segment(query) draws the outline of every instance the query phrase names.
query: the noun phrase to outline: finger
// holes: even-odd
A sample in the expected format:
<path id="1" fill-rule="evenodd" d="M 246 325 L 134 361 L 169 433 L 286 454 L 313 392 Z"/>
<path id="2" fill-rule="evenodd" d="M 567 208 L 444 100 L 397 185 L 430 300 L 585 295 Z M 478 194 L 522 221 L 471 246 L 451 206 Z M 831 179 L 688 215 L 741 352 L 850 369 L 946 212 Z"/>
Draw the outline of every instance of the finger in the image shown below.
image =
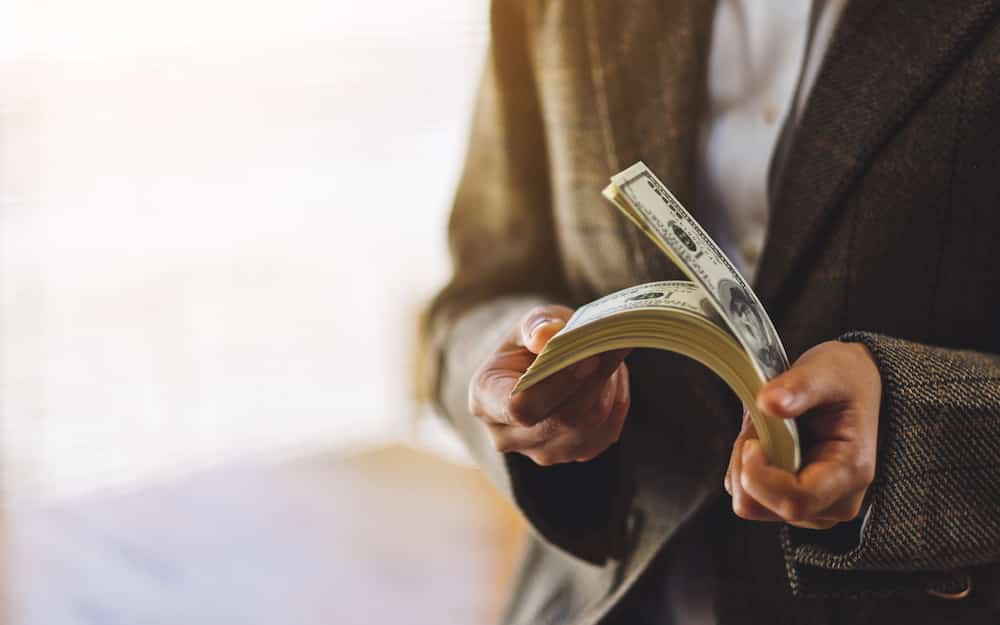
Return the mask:
<path id="1" fill-rule="evenodd" d="M 594 389 L 599 391 L 627 354 L 629 350 L 617 350 L 589 358 L 559 372 L 526 390 L 510 397 L 509 392 L 504 414 L 509 422 L 525 425 L 531 425 L 547 417 L 552 411 L 572 398 L 583 389 Z"/>
<path id="2" fill-rule="evenodd" d="M 845 402 L 850 399 L 850 390 L 847 383 L 848 377 L 842 368 L 839 360 L 829 356 L 830 351 L 813 348 L 817 351 L 808 352 L 793 365 L 790 369 L 766 383 L 758 393 L 757 406 L 767 414 L 782 418 L 795 418 L 822 404 Z"/>
<path id="3" fill-rule="evenodd" d="M 847 464 L 836 458 L 819 460 L 808 464 L 796 475 L 769 465 L 759 441 L 751 441 L 745 446 L 741 478 L 741 486 L 758 502 L 787 521 L 798 521 L 818 519 L 839 500 L 856 494 L 855 481 Z"/>
<path id="4" fill-rule="evenodd" d="M 606 407 L 602 404 L 595 407 L 596 410 L 602 411 L 606 410 L 605 414 L 601 415 L 597 421 L 600 428 L 607 428 L 608 422 L 617 420 L 619 414 L 623 409 L 627 411 L 630 401 L 629 376 L 627 367 L 623 362 L 616 368 L 609 381 L 613 387 L 610 397 L 611 400 Z"/>
<path id="5" fill-rule="evenodd" d="M 627 369 L 622 364 L 612 376 L 608 383 L 612 394 L 612 400 L 607 409 L 608 413 L 603 418 L 586 424 L 570 423 L 556 414 L 530 428 L 521 428 L 521 432 L 513 433 L 519 440 L 519 450 L 540 465 L 547 466 L 554 464 L 575 461 L 589 461 L 603 452 L 620 437 L 630 401 L 630 393 L 627 381 Z"/>
<path id="6" fill-rule="evenodd" d="M 472 414 L 488 422 L 508 425 L 514 423 L 508 409 L 511 392 L 520 376 L 518 371 L 505 368 L 491 368 L 487 367 L 478 372 L 469 388 L 469 408 Z"/>
<path id="7" fill-rule="evenodd" d="M 816 514 L 813 520 L 829 521 L 835 523 L 845 522 L 855 520 L 863 511 L 867 487 L 860 483 L 848 494 L 838 499 L 831 505 L 824 510 Z"/>
<path id="8" fill-rule="evenodd" d="M 623 428 L 630 404 L 630 391 L 627 371 L 623 364 L 616 372 L 613 378 L 616 386 L 613 403 L 608 414 L 600 420 L 596 428 L 591 431 L 586 435 L 584 444 L 574 452 L 575 461 L 584 462 L 591 460 L 605 451 L 610 445 L 619 440 Z"/>
<path id="9" fill-rule="evenodd" d="M 819 519 L 812 521 L 788 521 L 781 519 L 789 524 L 794 526 L 812 530 L 825 530 L 830 529 L 838 524 L 840 521 L 829 519 Z"/>
<path id="10" fill-rule="evenodd" d="M 531 426 L 496 424 L 489 424 L 490 432 L 495 448 L 502 453 L 511 452 L 523 453 L 543 447 L 555 439 L 564 437 L 564 432 L 569 429 L 566 425 L 556 419 L 547 418 Z"/>
<path id="11" fill-rule="evenodd" d="M 779 517 L 756 501 L 741 485 L 742 454 L 746 441 L 757 436 L 749 418 L 749 413 L 745 411 L 742 431 L 734 444 L 730 462 L 731 472 L 729 484 L 733 511 L 737 516 L 747 520 L 770 522 L 781 521 Z"/>
<path id="12" fill-rule="evenodd" d="M 552 412 L 546 421 L 551 420 L 561 423 L 565 426 L 543 443 L 548 456 L 557 458 L 557 462 L 566 462 L 574 460 L 589 459 L 597 455 L 615 441 L 620 431 L 620 424 L 608 424 L 608 420 L 614 416 L 616 401 L 620 394 L 624 366 L 620 366 L 603 384 L 587 387 L 579 394 Z"/>
<path id="13" fill-rule="evenodd" d="M 564 404 L 559 413 L 553 413 L 531 426 L 491 423 L 491 435 L 498 452 L 518 452 L 541 459 L 537 463 L 546 465 L 576 460 L 583 456 L 595 456 L 617 439 L 629 404 L 629 390 L 627 382 L 627 370 L 622 363 L 606 383 L 595 387 L 568 404 Z M 601 394 L 609 396 L 610 400 L 601 398 L 605 413 L 599 420 L 589 414 L 595 410 L 595 403 Z M 582 423 L 585 419 L 595 423 L 596 428 Z M 576 411 L 571 408 L 576 403 Z M 566 414 L 574 416 L 567 419 Z"/>
<path id="14" fill-rule="evenodd" d="M 738 481 L 740 462 L 736 462 L 739 458 L 740 447 L 748 437 L 757 437 L 750 418 L 749 412 L 744 405 L 741 425 L 741 429 L 736 439 L 733 444 L 729 463 L 724 481 L 724 486 L 727 492 L 732 496 L 732 485 L 734 480 Z"/>
<path id="15" fill-rule="evenodd" d="M 554 418 L 549 418 L 527 430 L 533 430 L 554 423 L 549 432 L 537 433 L 534 437 L 538 441 L 534 444 L 524 446 L 520 451 L 541 466 L 550 466 L 556 464 L 576 461 L 580 456 L 589 453 L 597 455 L 614 441 L 598 441 L 592 431 L 576 427 L 567 426 Z M 528 437 L 534 434 L 525 432 Z"/>
<path id="16" fill-rule="evenodd" d="M 631 391 L 630 386 L 630 378 L 627 366 L 623 363 L 621 363 L 618 368 L 622 370 L 622 376 L 618 394 L 616 397 L 616 410 L 619 406 L 623 406 L 627 410 L 630 406 Z"/>
<path id="17" fill-rule="evenodd" d="M 746 520 L 765 522 L 781 522 L 783 519 L 754 500 L 745 490 L 737 488 L 733 496 L 733 512 L 738 516 Z"/>
<path id="18" fill-rule="evenodd" d="M 597 371 L 586 381 L 581 386 L 577 393 L 569 397 L 566 401 L 552 409 L 550 414 L 569 424 L 582 426 L 599 424 L 610 414 L 617 396 L 624 366 L 613 354 L 605 354 Z M 612 367 L 612 372 L 605 377 L 604 371 Z M 606 356 L 610 362 L 603 361 Z"/>
<path id="19" fill-rule="evenodd" d="M 757 521 L 774 522 L 782 519 L 755 500 L 753 496 L 744 489 L 741 484 L 739 468 L 731 481 L 732 495 L 732 507 L 735 514 L 743 519 Z M 742 455 L 746 440 L 734 446 L 734 467 L 740 467 L 742 463 Z"/>
<path id="20" fill-rule="evenodd" d="M 724 478 L 724 484 L 723 482 L 724 489 L 731 497 L 733 493 L 732 486 L 732 477 L 734 470 L 734 458 L 736 453 L 735 448 L 736 443 L 734 443 L 734 448 L 731 452 L 731 454 Z"/>
<path id="21" fill-rule="evenodd" d="M 564 306 L 554 305 L 535 307 L 523 317 L 519 325 L 515 340 L 517 344 L 526 348 L 534 354 L 538 354 L 553 335 L 562 329 L 573 313 L 572 309 Z"/>
<path id="22" fill-rule="evenodd" d="M 503 413 L 507 422 L 529 426 L 534 424 L 547 417 L 551 410 L 565 402 L 577 393 L 583 385 L 591 379 L 600 366 L 600 356 L 596 356 L 586 359 L 556 373 L 526 390 L 511 395 L 512 383 L 505 394 L 501 396 L 504 400 Z"/>

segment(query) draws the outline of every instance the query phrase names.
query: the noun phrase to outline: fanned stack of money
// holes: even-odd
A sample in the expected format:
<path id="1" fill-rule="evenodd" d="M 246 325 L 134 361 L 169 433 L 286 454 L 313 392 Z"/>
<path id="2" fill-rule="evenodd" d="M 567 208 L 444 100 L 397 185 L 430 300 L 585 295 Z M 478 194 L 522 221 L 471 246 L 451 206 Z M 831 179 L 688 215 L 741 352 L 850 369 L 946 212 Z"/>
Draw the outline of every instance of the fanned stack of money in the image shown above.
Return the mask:
<path id="1" fill-rule="evenodd" d="M 557 372 L 595 354 L 617 349 L 645 347 L 669 350 L 693 358 L 708 367 L 728 384 L 748 409 L 760 441 L 771 463 L 794 473 L 802 461 L 795 422 L 765 415 L 756 407 L 756 396 L 762 384 L 789 368 L 787 356 L 773 324 L 756 295 L 724 253 L 662 183 L 641 161 L 613 177 L 603 194 L 633 222 L 692 280 L 648 283 L 620 290 L 579 308 L 564 328 L 552 338 L 515 386 L 514 392 L 521 392 Z"/>

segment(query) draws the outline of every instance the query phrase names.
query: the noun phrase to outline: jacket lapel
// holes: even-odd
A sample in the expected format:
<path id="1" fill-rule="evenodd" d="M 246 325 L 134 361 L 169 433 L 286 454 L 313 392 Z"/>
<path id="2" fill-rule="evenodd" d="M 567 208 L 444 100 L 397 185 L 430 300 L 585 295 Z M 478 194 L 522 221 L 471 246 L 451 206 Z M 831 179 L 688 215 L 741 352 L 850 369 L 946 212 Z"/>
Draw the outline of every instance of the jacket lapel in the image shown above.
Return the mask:
<path id="1" fill-rule="evenodd" d="M 975 0 L 962 2 L 851 0 L 842 16 L 789 149 L 786 168 L 776 188 L 769 229 L 756 287 L 758 294 L 773 313 L 778 315 L 795 281 L 794 267 L 809 260 L 809 251 L 821 245 L 824 230 L 842 202 L 883 145 L 983 33 L 1000 4 L 997 0 Z"/>
<path id="2" fill-rule="evenodd" d="M 702 107 L 705 83 L 704 74 L 715 2 L 702 0 L 607 0 L 581 3 L 579 10 L 583 19 L 583 31 L 594 90 L 595 106 L 604 147 L 604 167 L 608 177 L 639 160 L 646 162 L 688 206 L 693 204 L 693 158 L 696 145 L 698 116 Z M 636 229 L 622 219 L 622 236 L 630 249 L 634 272 L 639 280 L 661 279 L 676 272 L 658 249 Z"/>

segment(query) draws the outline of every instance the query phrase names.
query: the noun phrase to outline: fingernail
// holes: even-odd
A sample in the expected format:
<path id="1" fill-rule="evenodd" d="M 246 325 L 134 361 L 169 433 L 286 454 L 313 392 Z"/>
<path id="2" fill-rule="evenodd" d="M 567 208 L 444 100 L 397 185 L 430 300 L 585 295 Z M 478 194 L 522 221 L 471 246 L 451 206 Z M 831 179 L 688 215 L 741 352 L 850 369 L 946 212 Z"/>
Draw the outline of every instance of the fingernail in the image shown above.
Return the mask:
<path id="1" fill-rule="evenodd" d="M 781 410 L 791 410 L 793 407 L 796 400 L 796 395 L 785 389 L 779 388 L 771 392 Z"/>
<path id="2" fill-rule="evenodd" d="M 555 325 L 562 325 L 564 320 L 546 317 L 542 317 L 542 318 L 535 320 L 530 327 L 528 335 L 530 340 L 533 340 L 538 331 L 543 327 L 550 324 Z"/>
<path id="3" fill-rule="evenodd" d="M 599 365 L 599 359 L 596 357 L 590 357 L 578 363 L 574 366 L 573 374 L 575 378 L 580 379 L 586 378 L 595 372 Z"/>
<path id="4" fill-rule="evenodd" d="M 744 466 L 750 460 L 752 455 L 757 453 L 759 446 L 758 442 L 754 439 L 748 439 L 743 443 L 742 456 Z"/>

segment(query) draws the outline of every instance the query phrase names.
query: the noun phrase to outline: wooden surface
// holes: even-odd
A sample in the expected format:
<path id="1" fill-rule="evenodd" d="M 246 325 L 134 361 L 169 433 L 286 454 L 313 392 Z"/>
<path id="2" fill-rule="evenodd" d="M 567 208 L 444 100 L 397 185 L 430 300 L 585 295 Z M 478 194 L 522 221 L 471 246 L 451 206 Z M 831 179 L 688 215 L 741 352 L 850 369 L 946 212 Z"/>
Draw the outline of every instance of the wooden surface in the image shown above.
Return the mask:
<path id="1" fill-rule="evenodd" d="M 524 527 L 514 512 L 494 494 L 480 473 L 404 448 L 389 448 L 349 458 L 313 458 L 277 466 L 245 465 L 194 475 L 172 483 L 123 494 L 85 498 L 47 509 L 17 508 L 11 514 L 12 607 L 10 622 L 15 625 L 205 625 L 382 624 L 475 625 L 495 622 L 507 594 Z"/>

